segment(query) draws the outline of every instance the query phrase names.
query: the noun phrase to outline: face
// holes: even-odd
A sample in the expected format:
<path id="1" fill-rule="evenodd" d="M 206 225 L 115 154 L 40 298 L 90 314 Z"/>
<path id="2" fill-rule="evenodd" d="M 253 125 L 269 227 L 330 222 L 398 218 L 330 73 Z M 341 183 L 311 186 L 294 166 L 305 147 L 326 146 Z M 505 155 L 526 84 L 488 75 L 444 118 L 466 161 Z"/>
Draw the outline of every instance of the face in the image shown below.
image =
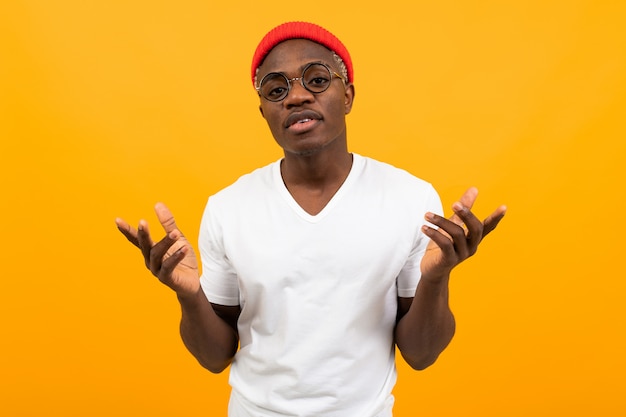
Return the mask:
<path id="1" fill-rule="evenodd" d="M 278 102 L 271 102 L 260 96 L 260 109 L 276 141 L 283 149 L 285 154 L 308 155 L 328 149 L 346 149 L 346 132 L 345 115 L 350 112 L 354 96 L 354 88 L 350 83 L 345 84 L 334 76 L 327 91 L 315 94 L 305 89 L 299 81 L 291 81 L 291 88 L 286 98 Z M 259 82 L 269 72 L 279 72 L 285 74 L 289 79 L 302 76 L 303 69 L 312 62 L 320 62 L 326 64 L 333 70 L 340 73 L 331 51 L 321 45 L 311 41 L 302 39 L 295 39 L 280 43 L 269 53 L 259 68 L 258 77 Z"/>

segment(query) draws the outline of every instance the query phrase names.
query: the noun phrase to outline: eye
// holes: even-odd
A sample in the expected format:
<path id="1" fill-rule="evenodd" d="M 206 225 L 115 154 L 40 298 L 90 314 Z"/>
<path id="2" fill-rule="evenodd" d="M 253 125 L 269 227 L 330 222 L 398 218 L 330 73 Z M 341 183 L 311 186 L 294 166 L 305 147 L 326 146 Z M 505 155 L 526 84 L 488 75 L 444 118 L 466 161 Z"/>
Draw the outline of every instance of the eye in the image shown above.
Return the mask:
<path id="1" fill-rule="evenodd" d="M 305 72 L 304 76 L 304 80 L 307 87 L 313 91 L 324 91 L 328 86 L 330 82 L 331 78 L 330 74 L 328 70 L 325 66 L 318 64 L 314 64 L 309 67 Z"/>
<path id="2" fill-rule="evenodd" d="M 276 99 L 280 97 L 285 93 L 287 89 L 284 87 L 279 86 L 274 88 L 273 88 L 266 92 L 265 94 L 267 98 L 272 99 Z"/>
<path id="3" fill-rule="evenodd" d="M 329 81 L 329 79 L 324 77 L 316 77 L 307 82 L 312 85 L 321 86 L 325 86 Z"/>
<path id="4" fill-rule="evenodd" d="M 276 73 L 270 73 L 262 80 L 260 89 L 263 96 L 269 100 L 279 100 L 287 93 L 288 89 L 288 83 L 286 79 L 282 74 Z"/>

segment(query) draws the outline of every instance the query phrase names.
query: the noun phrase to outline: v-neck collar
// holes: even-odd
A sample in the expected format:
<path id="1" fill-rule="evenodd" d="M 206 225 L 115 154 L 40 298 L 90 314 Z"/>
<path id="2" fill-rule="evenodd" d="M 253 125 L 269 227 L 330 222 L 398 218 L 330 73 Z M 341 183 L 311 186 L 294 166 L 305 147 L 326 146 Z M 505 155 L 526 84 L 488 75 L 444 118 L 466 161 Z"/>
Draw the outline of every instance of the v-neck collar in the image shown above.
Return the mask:
<path id="1" fill-rule="evenodd" d="M 351 168 L 345 180 L 323 209 L 317 215 L 311 215 L 302 208 L 293 197 L 284 183 L 280 170 L 281 160 L 275 162 L 272 170 L 274 183 L 279 193 L 295 213 L 304 220 L 311 223 L 316 223 L 320 221 L 329 214 L 341 199 L 342 197 L 350 188 L 357 177 L 362 170 L 364 165 L 364 160 L 360 155 L 352 153 L 353 159 Z"/>

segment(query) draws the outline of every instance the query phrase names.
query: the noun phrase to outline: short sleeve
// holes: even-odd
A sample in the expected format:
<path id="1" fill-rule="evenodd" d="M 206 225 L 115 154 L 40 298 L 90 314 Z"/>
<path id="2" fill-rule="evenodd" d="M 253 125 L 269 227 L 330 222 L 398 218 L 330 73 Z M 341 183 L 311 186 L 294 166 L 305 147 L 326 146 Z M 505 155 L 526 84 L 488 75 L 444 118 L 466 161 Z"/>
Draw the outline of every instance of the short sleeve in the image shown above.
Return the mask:
<path id="1" fill-rule="evenodd" d="M 223 230 L 219 220 L 219 216 L 216 215 L 211 203 L 210 197 L 202 217 L 199 235 L 199 246 L 202 265 L 202 274 L 200 280 L 201 286 L 208 300 L 212 303 L 223 305 L 232 306 L 239 305 L 239 290 L 238 286 L 237 275 L 225 252 L 223 241 Z"/>
<path id="2" fill-rule="evenodd" d="M 420 265 L 427 246 L 431 240 L 421 231 L 421 226 L 427 223 L 424 219 L 425 212 L 432 212 L 436 214 L 443 215 L 443 210 L 440 198 L 435 189 L 429 184 L 424 194 L 421 212 L 415 213 L 416 219 L 423 219 L 416 224 L 416 237 L 413 247 L 405 264 L 397 278 L 398 297 L 410 298 L 414 297 L 417 286 L 421 277 L 421 272 Z"/>

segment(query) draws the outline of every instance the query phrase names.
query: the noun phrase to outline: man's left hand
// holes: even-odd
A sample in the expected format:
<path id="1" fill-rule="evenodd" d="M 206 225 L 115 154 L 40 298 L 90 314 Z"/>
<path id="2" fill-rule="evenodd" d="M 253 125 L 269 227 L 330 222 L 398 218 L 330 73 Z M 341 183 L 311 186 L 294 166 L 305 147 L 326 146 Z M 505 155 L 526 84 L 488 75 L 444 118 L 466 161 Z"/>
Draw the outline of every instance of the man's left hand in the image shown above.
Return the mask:
<path id="1" fill-rule="evenodd" d="M 471 209 L 477 197 L 478 190 L 473 187 L 466 191 L 458 202 L 454 203 L 452 207 L 454 214 L 448 219 L 429 212 L 425 214 L 425 219 L 433 225 L 439 227 L 437 229 L 424 224 L 422 230 L 431 240 L 427 248 L 421 263 L 422 279 L 437 280 L 446 279 L 453 268 L 476 252 L 480 243 L 488 233 L 494 230 L 506 213 L 506 206 L 500 206 L 482 222 L 472 213 Z"/>

